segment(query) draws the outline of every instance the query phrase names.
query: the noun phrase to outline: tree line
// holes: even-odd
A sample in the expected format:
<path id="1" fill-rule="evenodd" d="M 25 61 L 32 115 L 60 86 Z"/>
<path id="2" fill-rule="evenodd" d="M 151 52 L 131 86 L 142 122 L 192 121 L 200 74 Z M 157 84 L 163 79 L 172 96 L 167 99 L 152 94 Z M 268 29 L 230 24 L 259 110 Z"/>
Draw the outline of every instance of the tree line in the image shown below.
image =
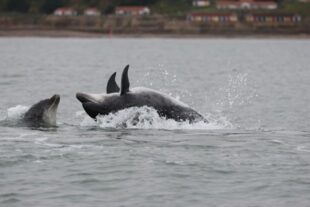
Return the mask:
<path id="1" fill-rule="evenodd" d="M 95 7 L 99 9 L 102 13 L 107 14 L 112 13 L 117 6 L 151 6 L 158 10 L 163 10 L 163 11 L 179 7 L 184 8 L 189 6 L 190 7 L 192 0 L 138 0 L 0 0 L 0 12 L 3 13 L 17 12 L 18 13 L 39 13 L 48 14 L 52 13 L 56 9 L 60 7 L 72 7 L 79 11 L 89 7 Z"/>

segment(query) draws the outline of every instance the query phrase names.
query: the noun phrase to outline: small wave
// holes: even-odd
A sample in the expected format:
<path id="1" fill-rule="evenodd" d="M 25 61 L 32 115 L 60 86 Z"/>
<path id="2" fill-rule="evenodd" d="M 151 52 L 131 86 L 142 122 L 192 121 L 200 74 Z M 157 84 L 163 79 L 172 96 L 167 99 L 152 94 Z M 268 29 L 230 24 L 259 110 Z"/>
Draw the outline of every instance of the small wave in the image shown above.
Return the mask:
<path id="1" fill-rule="evenodd" d="M 4 204 L 9 204 L 16 203 L 20 202 L 20 200 L 16 198 L 11 198 L 7 199 L 0 202 Z"/>
<path id="2" fill-rule="evenodd" d="M 111 113 L 107 115 L 103 116 L 98 116 L 96 123 L 84 113 L 80 112 L 76 112 L 78 117 L 84 117 L 80 125 L 88 127 L 98 126 L 101 128 L 117 128 L 140 129 L 163 129 L 167 130 L 186 129 L 206 129 L 210 130 L 217 129 L 226 129 L 232 127 L 231 123 L 224 118 L 215 119 L 214 117 L 210 116 L 206 116 L 210 123 L 201 122 L 191 123 L 188 122 L 190 121 L 178 122 L 172 119 L 167 119 L 159 116 L 158 112 L 153 108 L 145 106 L 141 107 L 133 107 L 121 110 L 115 113 Z"/>
<path id="3" fill-rule="evenodd" d="M 21 119 L 26 112 L 29 108 L 29 107 L 21 105 L 17 105 L 17 106 L 9 108 L 7 111 L 7 115 L 6 120 L 17 120 Z"/>
<path id="4" fill-rule="evenodd" d="M 19 124 L 24 115 L 27 111 L 29 108 L 29 107 L 21 105 L 17 105 L 17 106 L 12 107 L 8 109 L 7 110 L 6 115 L 1 116 L 1 117 L 0 121 L 1 125 L 8 126 L 14 126 Z"/>
<path id="5" fill-rule="evenodd" d="M 310 148 L 308 148 L 305 146 L 297 146 L 296 149 L 297 151 L 306 152 L 310 152 Z"/>

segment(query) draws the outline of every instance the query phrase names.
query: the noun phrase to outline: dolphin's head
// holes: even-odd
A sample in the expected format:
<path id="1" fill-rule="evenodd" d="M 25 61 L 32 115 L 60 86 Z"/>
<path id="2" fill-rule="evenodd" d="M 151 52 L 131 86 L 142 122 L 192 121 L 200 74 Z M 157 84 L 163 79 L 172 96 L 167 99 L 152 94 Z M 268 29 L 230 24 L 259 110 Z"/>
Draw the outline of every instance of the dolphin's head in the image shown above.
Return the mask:
<path id="1" fill-rule="evenodd" d="M 116 73 L 113 73 L 109 79 L 106 90 L 107 94 L 96 94 L 76 93 L 76 97 L 82 104 L 84 109 L 88 115 L 94 119 L 96 119 L 97 115 L 106 115 L 112 112 L 125 108 L 128 104 L 125 96 L 129 91 L 129 83 L 128 74 L 129 64 L 123 69 L 122 80 L 122 84 L 120 89 L 115 80 Z"/>
<path id="2" fill-rule="evenodd" d="M 42 100 L 39 102 L 35 104 L 25 113 L 24 120 L 29 124 L 32 126 L 56 126 L 56 117 L 58 106 L 60 101 L 60 97 L 57 93 L 50 98 Z"/>
<path id="3" fill-rule="evenodd" d="M 96 103 L 100 103 L 104 101 L 108 95 L 103 93 L 104 94 L 91 94 L 79 92 L 77 94 L 76 92 L 76 97 L 82 104 L 85 103 L 89 102 Z"/>
<path id="4" fill-rule="evenodd" d="M 115 93 L 109 94 L 92 94 L 82 93 L 78 92 L 77 94 L 76 92 L 76 98 L 81 102 L 84 109 L 89 116 L 94 119 L 100 114 L 101 115 L 106 115 L 113 111 L 114 105 L 115 107 L 115 101 L 114 101 L 118 96 L 119 98 L 119 94 Z"/>

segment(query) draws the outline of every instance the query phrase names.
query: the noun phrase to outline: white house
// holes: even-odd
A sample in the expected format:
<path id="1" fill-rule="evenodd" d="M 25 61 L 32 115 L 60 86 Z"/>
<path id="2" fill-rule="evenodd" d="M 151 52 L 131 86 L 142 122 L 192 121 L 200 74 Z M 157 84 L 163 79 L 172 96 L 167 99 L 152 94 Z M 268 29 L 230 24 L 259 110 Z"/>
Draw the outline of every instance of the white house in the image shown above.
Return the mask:
<path id="1" fill-rule="evenodd" d="M 59 16 L 75 16 L 77 15 L 77 11 L 75 9 L 71 8 L 67 8 L 63 7 L 64 8 L 59 8 L 54 11 L 54 15 Z"/>
<path id="2" fill-rule="evenodd" d="M 101 15 L 100 11 L 96 8 L 88 8 L 84 10 L 84 15 L 87 16 L 100 16 Z"/>
<path id="3" fill-rule="evenodd" d="M 149 15 L 150 13 L 150 9 L 148 7 L 142 6 L 119 6 L 121 7 L 116 7 L 115 12 L 116 15 L 125 16 L 138 16 Z"/>
<path id="4" fill-rule="evenodd" d="M 196 7 L 205 7 L 210 5 L 210 4 L 209 0 L 193 0 L 192 3 L 193 6 Z"/>
<path id="5" fill-rule="evenodd" d="M 277 9 L 277 4 L 275 0 L 218 0 L 216 4 L 217 9 L 266 9 L 268 10 Z"/>

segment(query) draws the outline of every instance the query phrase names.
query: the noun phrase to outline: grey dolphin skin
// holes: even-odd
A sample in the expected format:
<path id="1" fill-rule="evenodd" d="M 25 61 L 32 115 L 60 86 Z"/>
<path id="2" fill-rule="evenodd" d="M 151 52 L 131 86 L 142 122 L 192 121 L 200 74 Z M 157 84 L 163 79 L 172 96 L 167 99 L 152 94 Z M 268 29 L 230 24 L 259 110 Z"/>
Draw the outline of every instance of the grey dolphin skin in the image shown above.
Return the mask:
<path id="1" fill-rule="evenodd" d="M 25 114 L 23 118 L 23 122 L 28 126 L 33 127 L 51 127 L 56 126 L 56 117 L 57 109 L 60 101 L 60 97 L 57 93 L 50 98 L 42 100 L 32 106 Z"/>
<path id="2" fill-rule="evenodd" d="M 128 75 L 129 64 L 124 69 L 122 74 L 121 83 L 121 88 L 118 87 L 115 81 L 115 77 L 116 73 L 113 73 L 108 82 L 106 94 L 97 94 L 77 93 L 76 95 L 77 99 L 81 102 L 84 109 L 88 115 L 94 119 L 99 115 L 106 115 L 110 113 L 113 113 L 126 108 L 147 106 L 155 109 L 161 117 L 164 117 L 168 119 L 173 119 L 177 121 L 189 121 L 190 123 L 195 122 L 202 121 L 207 122 L 207 120 L 200 114 L 185 104 L 169 96 L 152 89 L 140 87 L 130 89 L 130 85 Z"/>

